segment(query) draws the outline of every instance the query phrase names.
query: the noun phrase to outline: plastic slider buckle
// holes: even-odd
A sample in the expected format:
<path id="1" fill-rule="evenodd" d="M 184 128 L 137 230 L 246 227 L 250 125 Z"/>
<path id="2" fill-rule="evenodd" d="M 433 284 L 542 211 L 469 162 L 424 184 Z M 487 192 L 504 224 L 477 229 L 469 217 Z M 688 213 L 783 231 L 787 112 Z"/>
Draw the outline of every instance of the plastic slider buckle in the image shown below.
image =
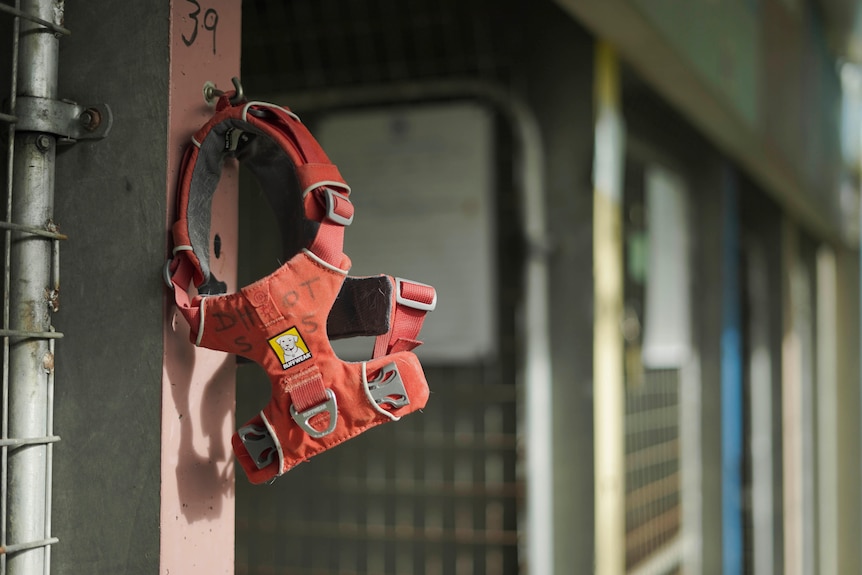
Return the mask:
<path id="1" fill-rule="evenodd" d="M 369 394 L 377 405 L 389 404 L 393 409 L 397 409 L 409 405 L 410 401 L 404 384 L 399 372 L 396 364 L 392 362 L 383 367 L 377 377 L 372 380 L 367 381 L 367 389 Z"/>
<path id="2" fill-rule="evenodd" d="M 239 437 L 253 461 L 258 469 L 262 469 L 268 466 L 274 461 L 277 449 L 274 441 L 267 430 L 263 427 L 251 424 L 238 429 Z"/>
<path id="3" fill-rule="evenodd" d="M 437 302 L 437 294 L 433 286 L 396 277 L 395 279 L 396 285 L 396 302 L 407 307 L 424 311 L 432 311 L 436 308 Z M 411 299 L 406 298 L 402 293 L 402 284 L 408 284 L 422 287 L 430 289 L 433 294 L 431 302 Z"/>
<path id="4" fill-rule="evenodd" d="M 174 285 L 172 281 L 173 272 L 172 267 L 177 253 L 183 251 L 193 251 L 192 246 L 183 245 L 175 247 L 172 252 L 172 256 L 167 259 L 163 271 L 163 278 L 167 287 L 172 290 L 174 289 Z"/>
<path id="5" fill-rule="evenodd" d="M 302 412 L 298 412 L 292 404 L 290 407 L 290 413 L 295 422 L 307 433 L 312 437 L 317 438 L 323 437 L 334 431 L 337 421 L 337 404 L 335 394 L 329 389 L 325 390 L 327 398 L 324 402 L 308 409 Z M 324 430 L 318 430 L 311 426 L 309 422 L 315 416 L 322 413 L 329 413 L 330 418 L 328 427 Z"/>
<path id="6" fill-rule="evenodd" d="M 350 226 L 354 217 L 354 211 L 351 203 L 346 195 L 336 192 L 327 187 L 324 192 L 326 207 L 326 217 L 332 221 L 343 226 Z M 339 204 L 343 205 L 346 203 L 349 207 L 350 214 L 349 217 L 338 213 L 337 210 Z"/>

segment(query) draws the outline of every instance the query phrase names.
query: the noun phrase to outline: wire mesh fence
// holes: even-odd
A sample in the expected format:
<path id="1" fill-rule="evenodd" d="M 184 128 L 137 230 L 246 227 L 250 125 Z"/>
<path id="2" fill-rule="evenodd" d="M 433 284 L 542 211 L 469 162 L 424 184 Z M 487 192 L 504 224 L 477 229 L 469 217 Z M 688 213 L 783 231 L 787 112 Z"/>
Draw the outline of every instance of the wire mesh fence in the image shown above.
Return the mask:
<path id="1" fill-rule="evenodd" d="M 0 419 L 0 573 L 50 573 L 50 546 L 58 541 L 51 534 L 52 466 L 53 444 L 60 439 L 53 432 L 54 344 L 62 335 L 51 327 L 50 314 L 59 307 L 59 244 L 65 237 L 53 224 L 53 175 L 56 141 L 55 135 L 15 129 L 21 125 L 19 93 L 31 98 L 55 98 L 57 46 L 59 39 L 70 31 L 55 22 L 59 15 L 53 2 L 17 2 L 13 5 L 0 2 L 0 40 L 7 45 L 9 58 L 2 66 L 2 86 L 6 94 L 0 116 L 0 137 L 3 143 L 4 217 L 2 222 L 4 267 L 2 327 L 0 334 L 3 340 L 2 379 L 2 405 Z"/>
<path id="2" fill-rule="evenodd" d="M 626 397 L 626 546 L 627 567 L 632 568 L 673 540 L 680 530 L 681 516 L 681 497 L 679 418 L 679 370 L 648 370 L 644 375 L 644 382 L 639 388 L 627 390 Z"/>
<path id="3" fill-rule="evenodd" d="M 299 0 L 275 3 L 258 0 L 243 4 L 243 75 L 246 86 L 260 93 L 273 93 L 442 78 L 465 77 L 505 81 L 511 76 L 518 49 L 517 3 L 510 0 L 495 2 L 488 0 L 420 0 L 407 3 L 396 0 Z"/>
<path id="4" fill-rule="evenodd" d="M 513 386 L 469 383 L 478 376 L 475 370 L 430 368 L 427 375 L 442 382 L 435 389 L 434 398 L 419 417 L 406 418 L 394 426 L 382 426 L 351 440 L 350 445 L 321 455 L 278 480 L 263 497 L 256 497 L 258 488 L 238 482 L 237 529 L 237 575 L 291 572 L 297 574 L 325 573 L 338 574 L 413 573 L 420 575 L 491 573 L 502 575 L 517 572 L 517 508 L 522 488 L 515 474 L 516 444 Z"/>

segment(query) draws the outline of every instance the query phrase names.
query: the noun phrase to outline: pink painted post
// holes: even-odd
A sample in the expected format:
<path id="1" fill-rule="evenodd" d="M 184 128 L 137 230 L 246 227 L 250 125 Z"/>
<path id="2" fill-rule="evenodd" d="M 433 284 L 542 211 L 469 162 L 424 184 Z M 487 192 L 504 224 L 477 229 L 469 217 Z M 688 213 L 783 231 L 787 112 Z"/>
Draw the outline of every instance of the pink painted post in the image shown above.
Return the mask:
<path id="1" fill-rule="evenodd" d="M 166 302 L 162 396 L 160 550 L 160 575 L 234 574 L 234 466 L 230 442 L 235 417 L 235 360 L 233 356 L 194 346 L 188 339 L 188 327 L 169 297 Z M 171 45 L 167 188 L 169 209 L 175 205 L 176 182 L 183 151 L 190 142 L 191 135 L 205 123 L 214 110 L 204 101 L 203 88 L 208 80 L 224 91 L 232 89 L 231 78 L 240 75 L 241 0 L 171 0 Z M 226 165 L 213 202 L 211 234 L 219 236 L 221 248 L 217 258 L 211 242 L 211 266 L 215 277 L 227 283 L 229 292 L 236 290 L 237 240 L 237 172 L 235 166 Z M 166 223 L 170 227 L 174 213 L 168 213 Z"/>

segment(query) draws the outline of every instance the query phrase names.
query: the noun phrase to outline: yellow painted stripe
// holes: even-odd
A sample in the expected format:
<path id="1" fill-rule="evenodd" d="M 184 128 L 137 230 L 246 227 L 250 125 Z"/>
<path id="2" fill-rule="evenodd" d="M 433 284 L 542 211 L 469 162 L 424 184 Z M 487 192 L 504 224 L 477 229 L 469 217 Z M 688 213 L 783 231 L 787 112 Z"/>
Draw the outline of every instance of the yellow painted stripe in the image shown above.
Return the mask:
<path id="1" fill-rule="evenodd" d="M 619 116 L 619 67 L 614 49 L 602 41 L 596 45 L 595 78 L 596 118 L 596 161 L 594 169 L 594 283 L 595 305 L 594 344 L 594 403 L 596 575 L 622 575 L 625 569 L 624 456 L 624 436 L 623 341 L 620 329 L 623 313 L 623 258 L 620 175 L 624 152 L 621 143 L 621 122 Z"/>

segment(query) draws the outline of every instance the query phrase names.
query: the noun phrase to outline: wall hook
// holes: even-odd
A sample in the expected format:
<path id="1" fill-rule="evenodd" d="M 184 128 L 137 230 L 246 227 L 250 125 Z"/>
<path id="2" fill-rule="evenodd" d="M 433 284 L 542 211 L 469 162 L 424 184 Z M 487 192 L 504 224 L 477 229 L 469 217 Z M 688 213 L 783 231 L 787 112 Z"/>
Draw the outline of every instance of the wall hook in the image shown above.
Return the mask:
<path id="1" fill-rule="evenodd" d="M 216 100 L 226 93 L 222 90 L 218 89 L 212 81 L 206 81 L 203 87 L 203 96 L 208 105 L 214 105 Z M 240 104 L 246 100 L 241 82 L 238 77 L 233 77 L 231 81 L 234 87 L 234 94 L 230 99 L 230 104 L 234 106 Z"/>

